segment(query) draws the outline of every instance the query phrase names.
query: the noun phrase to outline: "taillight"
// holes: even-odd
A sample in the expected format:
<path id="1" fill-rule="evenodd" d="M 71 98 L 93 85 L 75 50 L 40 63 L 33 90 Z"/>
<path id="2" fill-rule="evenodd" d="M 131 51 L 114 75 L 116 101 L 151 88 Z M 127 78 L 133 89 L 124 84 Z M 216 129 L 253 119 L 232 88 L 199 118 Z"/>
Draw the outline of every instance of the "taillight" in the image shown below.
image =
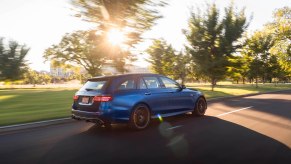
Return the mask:
<path id="1" fill-rule="evenodd" d="M 94 102 L 107 102 L 112 100 L 112 97 L 110 96 L 95 96 L 93 99 Z"/>
<path id="2" fill-rule="evenodd" d="M 78 100 L 79 96 L 78 95 L 74 95 L 76 96 L 73 96 L 73 100 L 75 101 Z"/>

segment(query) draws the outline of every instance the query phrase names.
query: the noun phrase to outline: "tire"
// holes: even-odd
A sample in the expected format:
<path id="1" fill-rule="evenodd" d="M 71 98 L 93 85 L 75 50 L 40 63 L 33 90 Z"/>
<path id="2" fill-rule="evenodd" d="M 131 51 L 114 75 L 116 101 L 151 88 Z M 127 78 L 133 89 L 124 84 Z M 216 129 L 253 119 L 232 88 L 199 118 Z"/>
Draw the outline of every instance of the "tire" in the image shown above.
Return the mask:
<path id="1" fill-rule="evenodd" d="M 141 130 L 147 128 L 150 122 L 150 112 L 149 108 L 145 105 L 144 104 L 140 104 L 136 106 L 132 111 L 129 124 L 130 128 L 136 130 Z"/>
<path id="2" fill-rule="evenodd" d="M 204 116 L 205 113 L 207 108 L 206 100 L 202 97 L 199 97 L 195 105 L 195 108 L 193 112 L 192 111 L 193 115 L 198 116 Z"/>

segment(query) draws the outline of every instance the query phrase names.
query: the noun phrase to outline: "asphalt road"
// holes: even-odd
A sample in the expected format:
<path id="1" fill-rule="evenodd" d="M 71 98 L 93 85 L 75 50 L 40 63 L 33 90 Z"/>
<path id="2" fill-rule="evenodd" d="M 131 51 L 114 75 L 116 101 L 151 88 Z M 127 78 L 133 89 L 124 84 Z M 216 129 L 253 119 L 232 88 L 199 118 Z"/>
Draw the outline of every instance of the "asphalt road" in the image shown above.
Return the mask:
<path id="1" fill-rule="evenodd" d="M 59 125 L 50 126 L 39 129 L 34 129 L 7 134 L 0 135 L 0 164 L 13 163 L 47 163 L 51 164 L 58 163 L 137 163 L 224 163 L 262 163 L 291 164 L 291 91 L 282 92 L 239 98 L 228 99 L 209 103 L 207 112 L 205 117 L 193 117 L 189 115 L 184 115 L 165 119 L 161 122 L 158 120 L 154 120 L 148 129 L 141 131 L 131 131 L 126 126 L 118 125 L 109 130 L 98 128 L 91 123 L 79 122 L 68 123 Z"/>

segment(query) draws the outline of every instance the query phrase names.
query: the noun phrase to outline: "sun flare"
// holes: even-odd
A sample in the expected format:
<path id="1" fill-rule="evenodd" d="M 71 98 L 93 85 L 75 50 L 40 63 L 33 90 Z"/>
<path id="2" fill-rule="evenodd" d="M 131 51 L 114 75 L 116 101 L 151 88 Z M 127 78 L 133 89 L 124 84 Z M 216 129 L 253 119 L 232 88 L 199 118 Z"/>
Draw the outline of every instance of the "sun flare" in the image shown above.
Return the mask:
<path id="1" fill-rule="evenodd" d="M 108 34 L 108 40 L 111 44 L 115 45 L 119 45 L 123 44 L 125 37 L 124 38 L 124 33 L 122 31 L 115 29 L 113 29 L 109 31 Z"/>

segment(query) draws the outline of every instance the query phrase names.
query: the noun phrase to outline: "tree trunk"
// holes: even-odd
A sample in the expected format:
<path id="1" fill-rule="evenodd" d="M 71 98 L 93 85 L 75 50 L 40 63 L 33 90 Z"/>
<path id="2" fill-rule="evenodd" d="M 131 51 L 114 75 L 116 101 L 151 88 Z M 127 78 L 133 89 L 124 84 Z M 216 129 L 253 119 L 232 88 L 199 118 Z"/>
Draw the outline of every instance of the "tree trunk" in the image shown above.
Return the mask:
<path id="1" fill-rule="evenodd" d="M 184 85 L 184 83 L 185 79 L 183 78 L 181 78 L 181 84 Z"/>
<path id="2" fill-rule="evenodd" d="M 258 87 L 258 79 L 257 75 L 255 79 L 256 87 L 257 89 Z"/>
<path id="3" fill-rule="evenodd" d="M 211 80 L 211 86 L 213 92 L 214 90 L 215 85 L 216 87 L 216 80 L 217 79 L 213 78 Z"/>

